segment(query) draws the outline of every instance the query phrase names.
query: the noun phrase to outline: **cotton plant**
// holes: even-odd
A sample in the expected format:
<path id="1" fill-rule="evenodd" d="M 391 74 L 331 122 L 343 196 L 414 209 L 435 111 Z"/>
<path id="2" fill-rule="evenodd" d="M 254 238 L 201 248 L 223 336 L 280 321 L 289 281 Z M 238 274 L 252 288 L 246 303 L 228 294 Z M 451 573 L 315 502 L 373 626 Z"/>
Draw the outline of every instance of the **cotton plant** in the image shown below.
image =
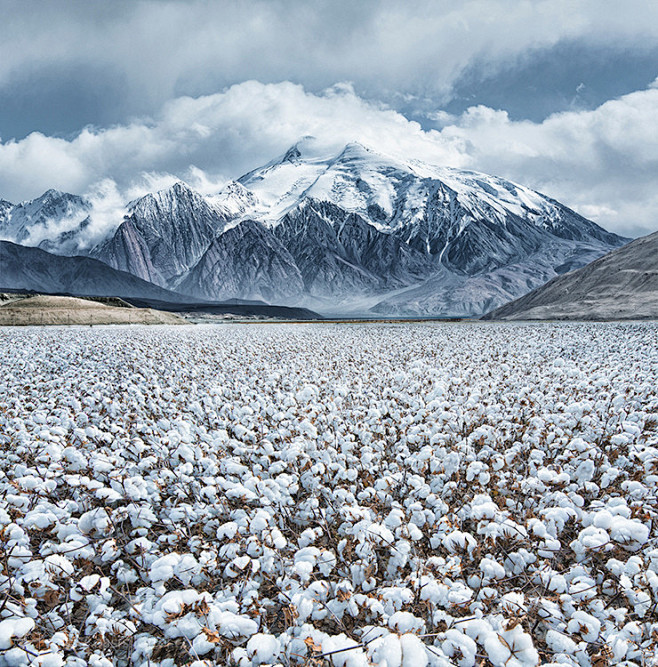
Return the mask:
<path id="1" fill-rule="evenodd" d="M 242 665 L 495 666 L 657 664 L 658 546 L 655 530 L 658 481 L 658 329 L 655 324 L 466 325 L 429 323 L 413 325 L 302 325 L 21 329 L 6 329 L 0 341 L 4 361 L 0 410 L 0 665 Z"/>

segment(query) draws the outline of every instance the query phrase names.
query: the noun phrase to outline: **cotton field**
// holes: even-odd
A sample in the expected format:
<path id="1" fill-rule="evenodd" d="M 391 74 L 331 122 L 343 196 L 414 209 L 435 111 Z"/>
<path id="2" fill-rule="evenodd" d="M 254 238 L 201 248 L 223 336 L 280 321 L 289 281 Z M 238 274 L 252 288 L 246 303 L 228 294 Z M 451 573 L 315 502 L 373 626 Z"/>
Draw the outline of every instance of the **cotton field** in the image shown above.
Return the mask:
<path id="1" fill-rule="evenodd" d="M 540 664 L 572 666 L 658 665 L 658 324 L 429 324 L 190 325 L 184 327 L 4 328 L 0 334 L 0 665 L 82 666 L 269 665 L 529 667 Z"/>

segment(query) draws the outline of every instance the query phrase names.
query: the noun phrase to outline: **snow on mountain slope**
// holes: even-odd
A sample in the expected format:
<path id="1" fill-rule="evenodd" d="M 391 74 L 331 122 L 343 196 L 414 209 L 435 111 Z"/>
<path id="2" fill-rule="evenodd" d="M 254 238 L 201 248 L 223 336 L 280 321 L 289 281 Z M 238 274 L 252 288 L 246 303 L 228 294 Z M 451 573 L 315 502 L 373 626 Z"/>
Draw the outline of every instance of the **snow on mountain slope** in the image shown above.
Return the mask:
<path id="1" fill-rule="evenodd" d="M 271 224 L 279 222 L 285 213 L 306 198 L 331 202 L 350 212 L 357 213 L 380 230 L 393 232 L 426 220 L 428 209 L 432 207 L 437 191 L 442 191 L 458 230 L 462 231 L 472 219 L 484 219 L 502 224 L 511 216 L 519 217 L 558 236 L 583 239 L 587 235 L 608 242 L 615 237 L 555 201 L 529 189 L 499 178 L 479 173 L 435 166 L 415 160 L 405 161 L 381 154 L 358 143 L 350 143 L 336 156 L 322 158 L 304 155 L 305 141 L 288 150 L 284 156 L 239 178 L 239 182 L 257 197 L 259 205 L 248 214 Z"/>
<path id="2" fill-rule="evenodd" d="M 0 230 L 6 225 L 11 211 L 15 207 L 12 203 L 6 200 L 0 198 Z"/>
<path id="3" fill-rule="evenodd" d="M 260 223 L 248 220 L 215 238 L 200 260 L 177 286 L 180 291 L 217 300 L 224 300 L 232 298 L 261 299 L 269 303 L 278 303 L 298 300 L 303 291 L 304 285 L 299 271 L 292 256 L 267 228 Z"/>
<path id="4" fill-rule="evenodd" d="M 4 201 L 0 202 L 0 239 L 28 246 L 34 246 L 59 254 L 76 254 L 81 249 L 79 235 L 90 224 L 91 205 L 89 201 L 79 196 L 50 189 L 38 198 L 20 203 L 14 206 Z"/>

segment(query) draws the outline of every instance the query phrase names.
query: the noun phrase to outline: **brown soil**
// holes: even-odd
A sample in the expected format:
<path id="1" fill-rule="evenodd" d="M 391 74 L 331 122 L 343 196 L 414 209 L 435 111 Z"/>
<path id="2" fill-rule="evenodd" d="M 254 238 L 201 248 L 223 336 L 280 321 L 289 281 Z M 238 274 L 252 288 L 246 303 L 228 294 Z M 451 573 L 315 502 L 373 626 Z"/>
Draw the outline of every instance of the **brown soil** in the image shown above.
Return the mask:
<path id="1" fill-rule="evenodd" d="M 154 310 L 121 306 L 119 307 L 79 298 L 40 295 L 36 295 L 0 303 L 0 325 L 16 326 L 31 325 L 89 325 L 112 324 L 184 324 L 185 320 L 177 315 Z"/>

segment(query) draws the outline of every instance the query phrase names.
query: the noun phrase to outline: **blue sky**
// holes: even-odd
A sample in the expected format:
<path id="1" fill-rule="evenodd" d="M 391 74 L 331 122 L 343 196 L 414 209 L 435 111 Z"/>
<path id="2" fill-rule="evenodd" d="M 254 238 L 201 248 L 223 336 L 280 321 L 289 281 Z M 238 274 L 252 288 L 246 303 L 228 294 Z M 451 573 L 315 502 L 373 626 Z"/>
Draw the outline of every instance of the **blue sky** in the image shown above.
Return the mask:
<path id="1" fill-rule="evenodd" d="M 312 133 L 328 146 L 358 139 L 382 151 L 495 174 L 543 191 L 614 231 L 635 236 L 658 229 L 658 2 L 631 0 L 622 4 L 605 0 L 495 0 L 375 2 L 269 0 L 265 2 L 139 0 L 104 2 L 0 0 L 0 197 L 15 201 L 35 197 L 50 186 L 74 192 L 104 192 L 119 200 L 180 177 L 206 192 L 279 154 L 300 137 Z"/>

